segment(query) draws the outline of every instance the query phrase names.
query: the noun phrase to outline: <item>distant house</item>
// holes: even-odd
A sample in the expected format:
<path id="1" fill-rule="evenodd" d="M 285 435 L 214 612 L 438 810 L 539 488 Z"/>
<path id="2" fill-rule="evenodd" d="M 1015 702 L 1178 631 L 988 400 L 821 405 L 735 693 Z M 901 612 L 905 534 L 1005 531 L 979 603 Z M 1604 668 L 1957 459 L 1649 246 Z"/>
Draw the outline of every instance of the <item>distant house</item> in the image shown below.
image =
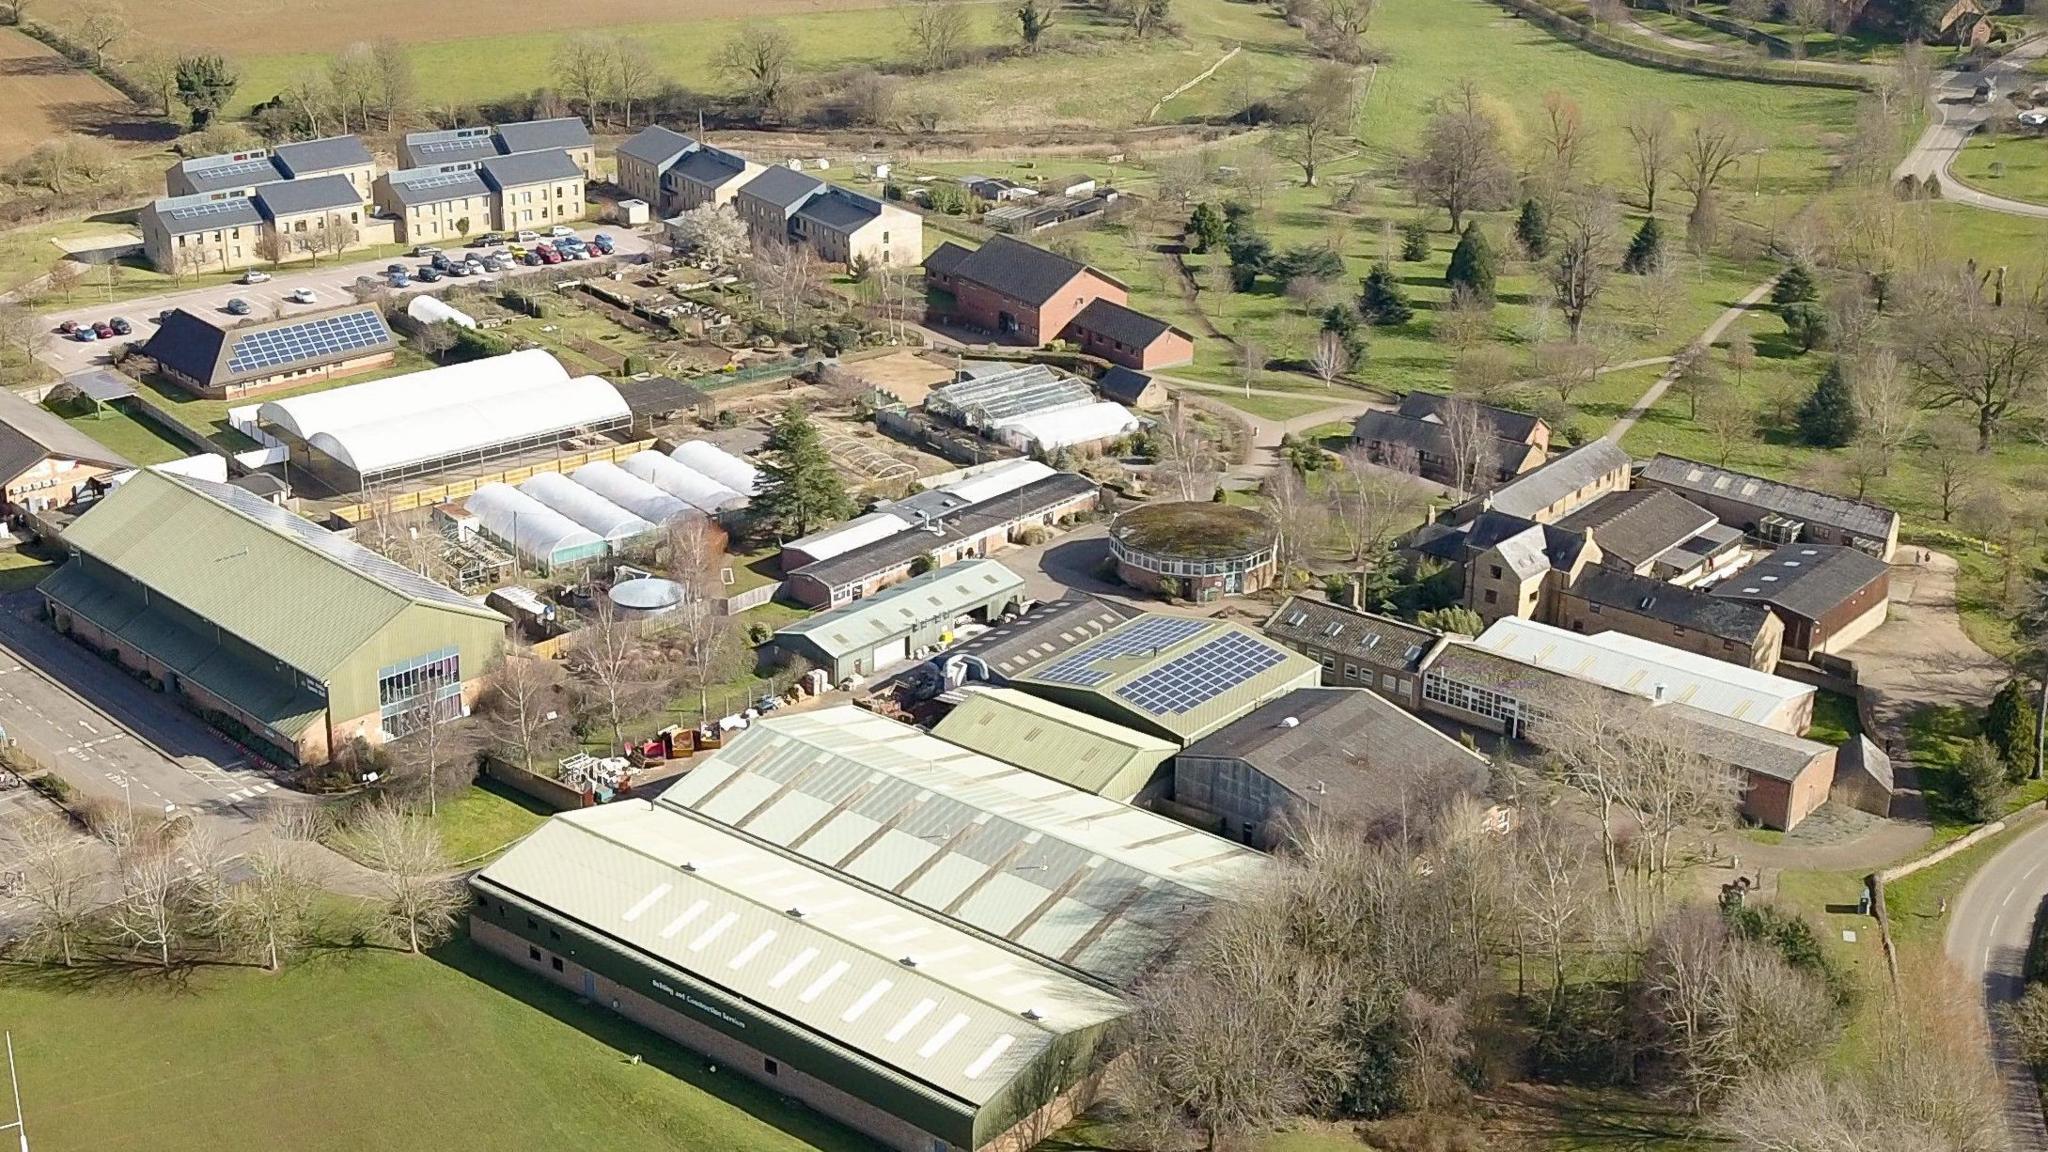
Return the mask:
<path id="1" fill-rule="evenodd" d="M 488 157 L 477 162 L 482 179 L 494 194 L 492 228 L 503 231 L 549 227 L 585 217 L 587 210 L 585 199 L 586 175 L 567 151 L 558 148 Z"/>
<path id="2" fill-rule="evenodd" d="M 389 223 L 367 218 L 366 196 L 347 174 L 330 173 L 303 179 L 274 180 L 249 190 L 235 189 L 161 198 L 145 206 L 138 214 L 144 252 L 153 267 L 163 271 L 237 270 L 258 264 L 312 258 L 350 248 L 388 241 L 394 231 Z"/>
<path id="3" fill-rule="evenodd" d="M 282 143 L 271 148 L 271 158 L 286 179 L 300 180 L 329 175 L 339 175 L 348 180 L 361 200 L 369 200 L 375 169 L 374 157 L 358 137 L 350 134 L 313 140 Z"/>
<path id="4" fill-rule="evenodd" d="M 303 383 L 365 371 L 394 363 L 397 342 L 376 305 L 360 305 L 226 327 L 184 309 L 171 310 L 141 349 L 173 381 L 199 395 L 215 399 L 237 399 Z"/>
<path id="5" fill-rule="evenodd" d="M 129 462 L 55 414 L 6 389 L 0 387 L 0 513 L 8 517 L 69 506 L 93 482 L 133 466 Z"/>
<path id="6" fill-rule="evenodd" d="M 1037 196 L 1037 190 L 1007 179 L 972 175 L 959 177 L 959 183 L 972 195 L 988 202 L 1001 202 L 1027 199 Z"/>
<path id="7" fill-rule="evenodd" d="M 1405 709 L 1370 692 L 1353 688 L 1300 688 L 1262 704 L 1243 717 L 1201 738 L 1174 757 L 1172 803 L 1219 822 L 1221 834 L 1268 848 L 1284 841 L 1290 825 L 1315 812 L 1370 826 L 1417 822 L 1458 796 L 1482 794 L 1488 781 L 1488 762 Z"/>
<path id="8" fill-rule="evenodd" d="M 922 218 L 915 213 L 787 167 L 768 167 L 739 188 L 732 203 L 756 243 L 794 243 L 808 246 L 820 259 L 845 265 L 862 258 L 877 264 L 912 265 L 922 256 Z"/>
<path id="9" fill-rule="evenodd" d="M 1604 437 L 1579 446 L 1505 482 L 1491 492 L 1473 498 L 1451 510 L 1447 519 L 1454 524 L 1468 522 L 1484 511 L 1496 511 L 1542 523 L 1553 523 L 1577 508 L 1611 492 L 1629 488 L 1631 459 L 1618 445 Z"/>
<path id="10" fill-rule="evenodd" d="M 1446 484 L 1456 483 L 1453 438 L 1444 421 L 1453 401 L 1448 396 L 1418 391 L 1407 394 L 1396 411 L 1374 410 L 1362 414 L 1354 424 L 1352 439 L 1377 464 Z M 1489 437 L 1490 466 L 1482 478 L 1487 488 L 1538 467 L 1549 457 L 1550 430 L 1545 422 L 1533 415 L 1488 405 L 1472 405 Z"/>
<path id="11" fill-rule="evenodd" d="M 1068 325 L 1064 336 L 1079 345 L 1081 351 L 1109 361 L 1115 365 L 1147 370 L 1188 363 L 1194 356 L 1193 336 L 1178 328 L 1122 304 L 1099 298 L 1090 302 Z"/>
<path id="12" fill-rule="evenodd" d="M 618 184 L 631 195 L 653 205 L 657 214 L 664 217 L 706 204 L 729 202 L 740 187 L 762 172 L 762 166 L 733 153 L 705 144 L 688 135 L 660 126 L 650 126 L 621 144 L 617 152 Z"/>
<path id="13" fill-rule="evenodd" d="M 269 149 L 260 148 L 181 160 L 166 170 L 166 194 L 170 197 L 221 194 L 249 195 L 258 186 L 282 180 L 307 179 L 324 175 L 341 175 L 357 188 L 359 199 L 368 200 L 375 159 L 357 136 L 346 135 L 279 144 Z"/>
<path id="14" fill-rule="evenodd" d="M 1611 492 L 1558 519 L 1558 526 L 1568 531 L 1589 532 L 1600 547 L 1603 565 L 1662 580 L 1689 583 L 1719 570 L 1740 555 L 1742 532 L 1720 524 L 1712 513 L 1670 491 L 1651 488 Z"/>
<path id="15" fill-rule="evenodd" d="M 495 194 L 477 162 L 456 162 L 432 167 L 398 170 L 379 176 L 373 187 L 372 198 L 380 211 L 397 220 L 397 241 L 409 245 L 438 244 L 488 230 L 495 225 Z"/>
<path id="16" fill-rule="evenodd" d="M 1558 588 L 1548 622 L 1572 632 L 1591 634 L 1610 630 L 1766 672 L 1776 669 L 1786 633 L 1784 622 L 1762 606 L 1737 601 L 1614 568 L 1592 566 Z"/>
<path id="17" fill-rule="evenodd" d="M 1442 634 L 1391 618 L 1294 595 L 1284 602 L 1262 627 L 1264 634 L 1320 662 L 1325 686 L 1367 688 L 1410 709 L 1420 710 L 1420 670 L 1444 641 Z"/>
<path id="18" fill-rule="evenodd" d="M 1708 510 L 1724 522 L 1767 544 L 1815 543 L 1853 547 L 1889 563 L 1896 551 L 1899 515 L 1887 507 L 1661 453 L 1639 470 L 1637 484 L 1671 490 Z"/>
<path id="19" fill-rule="evenodd" d="M 1574 582 L 1586 568 L 1601 561 L 1601 551 L 1590 535 L 1500 512 L 1484 512 L 1468 526 L 1459 542 L 1465 605 L 1490 624 L 1503 618 L 1548 619 L 1553 612 L 1556 589 Z"/>
<path id="20" fill-rule="evenodd" d="M 1157 408 L 1166 402 L 1166 389 L 1152 375 L 1119 365 L 1112 365 L 1096 383 L 1098 391 L 1103 398 L 1123 405 L 1128 408 Z"/>
<path id="21" fill-rule="evenodd" d="M 973 251 L 948 241 L 924 259 L 927 284 L 943 297 L 933 303 L 935 313 L 990 333 L 999 338 L 1036 347 L 1058 339 L 1071 340 L 1088 353 L 1140 372 L 1193 359 L 1193 336 L 1128 306 L 1128 286 L 1080 262 L 1000 234 Z"/>
<path id="22" fill-rule="evenodd" d="M 1818 654 L 1838 654 L 1885 621 L 1888 609 L 1889 565 L 1859 550 L 1818 544 L 1798 544 L 1785 546 L 1718 583 L 1713 591 L 1714 597 L 1765 606 L 1784 623 L 1784 649 L 1795 658 L 1806 659 Z"/>

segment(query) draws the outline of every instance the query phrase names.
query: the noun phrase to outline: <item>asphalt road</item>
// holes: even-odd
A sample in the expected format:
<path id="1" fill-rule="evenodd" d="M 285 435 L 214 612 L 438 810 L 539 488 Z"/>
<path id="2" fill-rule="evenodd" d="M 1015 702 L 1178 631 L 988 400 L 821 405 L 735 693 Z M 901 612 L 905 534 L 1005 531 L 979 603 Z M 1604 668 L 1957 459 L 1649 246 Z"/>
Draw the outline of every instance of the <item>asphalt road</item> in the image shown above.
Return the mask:
<path id="1" fill-rule="evenodd" d="M 2023 969 L 2034 920 L 2048 900 L 2048 822 L 2040 822 L 2023 833 L 1974 875 L 1953 906 L 1945 941 L 1946 954 L 1969 981 L 1980 985 L 1997 1034 L 1993 1053 L 2007 1092 L 2007 1107 L 2014 1148 L 2028 1152 L 2048 1151 L 2048 1127 L 2044 1122 L 2033 1075 L 1997 1024 L 1997 1007 L 2016 998 L 2023 989 Z"/>
<path id="2" fill-rule="evenodd" d="M 426 261 L 419 258 L 404 257 L 333 264 L 277 272 L 270 281 L 257 285 L 228 284 L 167 293 L 153 297 L 79 304 L 43 314 L 52 334 L 39 350 L 39 357 L 63 375 L 104 366 L 120 343 L 146 340 L 154 330 L 157 315 L 165 309 L 181 308 L 228 323 L 232 318 L 225 308 L 231 298 L 245 299 L 251 306 L 250 317 L 261 319 L 325 309 L 352 302 L 351 287 L 360 276 L 370 275 L 383 282 L 387 265 L 399 262 L 411 270 Z M 541 272 L 549 267 L 598 270 L 614 266 L 621 258 L 632 259 L 657 246 L 655 237 L 619 225 L 578 229 L 585 240 L 601 231 L 615 239 L 614 257 L 535 268 L 522 265 L 493 276 L 444 279 L 435 284 L 414 284 L 395 293 L 404 295 Z M 63 321 L 96 322 L 118 315 L 128 318 L 135 328 L 131 336 L 108 342 L 83 343 L 54 334 Z M 285 298 L 304 287 L 316 294 L 312 304 L 293 304 Z M 91 288 L 80 288 L 76 298 L 89 297 Z"/>
<path id="3" fill-rule="evenodd" d="M 1932 117 L 1917 142 L 1895 169 L 1892 178 L 1895 183 L 1907 175 L 1937 178 L 1944 200 L 2014 215 L 2048 218 L 2048 206 L 2004 198 L 1977 191 L 1948 176 L 1949 167 L 1970 136 L 1989 116 L 1989 106 L 1972 103 L 1978 81 L 1990 79 L 1999 95 L 2009 95 L 2027 80 L 2026 64 L 2048 53 L 2048 36 L 2024 42 L 1980 72 L 1944 71 L 1936 74 L 1930 95 Z"/>

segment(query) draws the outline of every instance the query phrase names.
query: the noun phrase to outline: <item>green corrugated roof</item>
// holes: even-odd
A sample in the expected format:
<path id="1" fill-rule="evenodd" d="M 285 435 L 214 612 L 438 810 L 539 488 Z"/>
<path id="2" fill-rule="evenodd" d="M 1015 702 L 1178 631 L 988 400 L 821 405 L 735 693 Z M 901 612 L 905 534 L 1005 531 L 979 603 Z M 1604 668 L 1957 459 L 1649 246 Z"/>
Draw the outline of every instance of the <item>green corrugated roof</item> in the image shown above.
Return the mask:
<path id="1" fill-rule="evenodd" d="M 305 674 L 322 679 L 415 602 L 502 622 L 504 618 L 355 544 L 235 488 L 144 469 L 102 500 L 64 533 L 65 543 Z"/>
<path id="2" fill-rule="evenodd" d="M 899 583 L 861 600 L 783 627 L 777 635 L 801 635 L 822 651 L 835 658 L 870 649 L 913 631 L 919 624 L 936 619 L 949 620 L 993 600 L 1023 591 L 1023 578 L 994 560 L 978 559 L 957 563 Z"/>
<path id="3" fill-rule="evenodd" d="M 1179 745 L 1013 689 L 976 687 L 965 694 L 964 701 L 932 728 L 935 736 L 1088 792 L 1120 800 L 1131 800 L 1162 762 L 1176 754 Z"/>
<path id="4" fill-rule="evenodd" d="M 87 570 L 75 557 L 42 583 L 41 590 L 53 600 L 133 648 L 144 653 L 281 734 L 296 737 L 325 711 L 324 701 L 299 686 L 296 674 L 261 667 L 223 647 L 217 639 L 180 623 L 167 612 L 152 612 L 138 591 L 113 584 Z"/>

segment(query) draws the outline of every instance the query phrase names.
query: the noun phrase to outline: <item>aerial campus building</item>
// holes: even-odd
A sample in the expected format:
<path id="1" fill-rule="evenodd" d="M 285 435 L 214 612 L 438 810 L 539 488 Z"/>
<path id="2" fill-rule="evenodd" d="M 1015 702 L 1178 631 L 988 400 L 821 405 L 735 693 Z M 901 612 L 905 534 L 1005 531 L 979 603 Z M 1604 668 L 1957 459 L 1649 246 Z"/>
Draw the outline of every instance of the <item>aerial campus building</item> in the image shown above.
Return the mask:
<path id="1" fill-rule="evenodd" d="M 1265 863 L 1258 854 L 1152 813 L 1084 793 L 850 706 L 762 719 L 654 802 L 629 801 L 557 817 L 477 877 L 473 937 L 512 960 L 903 1152 L 1030 1148 L 1086 1105 L 1093 1057 L 1107 1029 L 1128 1010 L 1120 991 L 1152 967 L 1215 896 L 1256 883 Z"/>
<path id="2" fill-rule="evenodd" d="M 55 627 L 158 685 L 246 742 L 269 747 L 287 761 L 316 764 L 358 737 L 375 744 L 410 730 L 426 715 L 453 716 L 467 710 L 509 621 L 489 609 L 239 488 L 145 468 L 98 502 L 63 535 L 73 557 L 39 586 Z"/>

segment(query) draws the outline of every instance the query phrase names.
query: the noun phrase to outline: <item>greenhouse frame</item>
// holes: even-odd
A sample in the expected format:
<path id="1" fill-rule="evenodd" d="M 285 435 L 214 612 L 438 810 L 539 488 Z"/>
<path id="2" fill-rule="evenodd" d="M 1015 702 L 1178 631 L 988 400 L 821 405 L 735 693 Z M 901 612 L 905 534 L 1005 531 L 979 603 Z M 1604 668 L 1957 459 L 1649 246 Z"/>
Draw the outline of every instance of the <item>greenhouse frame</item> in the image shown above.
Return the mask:
<path id="1" fill-rule="evenodd" d="M 1023 451 L 1049 452 L 1064 448 L 1096 444 L 1137 430 L 1141 422 L 1127 408 L 1113 402 L 1102 401 L 1081 407 L 1032 414 L 1003 421 L 993 429 L 997 438 Z"/>
<path id="2" fill-rule="evenodd" d="M 925 402 L 927 410 L 973 429 L 990 429 L 1018 416 L 1059 411 L 1088 405 L 1096 400 L 1096 393 L 1086 382 L 1059 374 L 1047 366 L 1033 364 L 932 389 Z"/>
<path id="3" fill-rule="evenodd" d="M 610 550 L 603 539 L 530 496 L 504 483 L 485 484 L 469 497 L 466 506 L 486 535 L 512 549 L 530 565 L 547 572 L 600 558 Z"/>

